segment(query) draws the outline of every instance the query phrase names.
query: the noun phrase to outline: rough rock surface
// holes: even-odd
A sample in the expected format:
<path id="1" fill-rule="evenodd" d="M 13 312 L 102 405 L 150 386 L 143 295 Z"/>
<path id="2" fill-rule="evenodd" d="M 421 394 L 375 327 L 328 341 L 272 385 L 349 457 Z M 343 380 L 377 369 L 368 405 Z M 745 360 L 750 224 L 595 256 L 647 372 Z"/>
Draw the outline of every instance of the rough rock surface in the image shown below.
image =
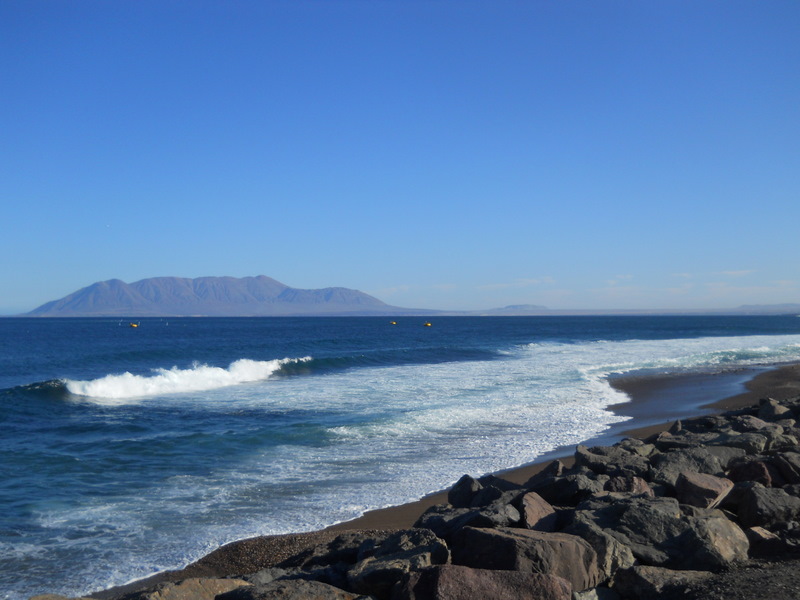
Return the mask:
<path id="1" fill-rule="evenodd" d="M 513 598 L 517 600 L 572 600 L 572 587 L 567 581 L 557 576 L 511 571 L 475 569 L 456 565 L 447 565 L 415 572 L 409 575 L 404 582 L 395 589 L 392 600 L 468 600 L 498 598 Z"/>

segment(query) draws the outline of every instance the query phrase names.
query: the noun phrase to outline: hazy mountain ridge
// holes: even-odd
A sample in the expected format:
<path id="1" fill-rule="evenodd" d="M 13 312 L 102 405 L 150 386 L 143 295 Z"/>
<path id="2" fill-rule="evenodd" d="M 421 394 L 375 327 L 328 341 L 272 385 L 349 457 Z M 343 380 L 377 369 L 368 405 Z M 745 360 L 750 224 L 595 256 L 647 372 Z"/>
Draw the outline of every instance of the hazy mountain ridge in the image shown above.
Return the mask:
<path id="1" fill-rule="evenodd" d="M 380 315 L 417 314 L 421 311 L 394 307 L 360 291 L 339 287 L 319 289 L 304 289 L 292 288 L 264 275 L 255 277 L 203 277 L 199 278 L 159 277 L 145 279 L 129 284 L 117 279 L 94 283 L 60 299 L 49 302 L 27 313 L 31 316 L 285 316 L 299 315 Z"/>

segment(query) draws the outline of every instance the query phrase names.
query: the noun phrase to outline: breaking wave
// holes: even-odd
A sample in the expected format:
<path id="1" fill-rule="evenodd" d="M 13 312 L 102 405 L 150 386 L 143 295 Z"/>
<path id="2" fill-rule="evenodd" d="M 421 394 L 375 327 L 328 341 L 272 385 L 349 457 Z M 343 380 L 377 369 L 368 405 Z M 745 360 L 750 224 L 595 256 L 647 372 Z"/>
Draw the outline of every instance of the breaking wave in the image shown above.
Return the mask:
<path id="1" fill-rule="evenodd" d="M 226 368 L 197 364 L 187 369 L 175 367 L 168 369 L 159 368 L 154 370 L 152 375 L 136 375 L 129 372 L 108 375 L 101 378 L 86 381 L 76 380 L 65 380 L 66 389 L 72 394 L 96 398 L 120 399 L 169 394 L 203 391 L 267 379 L 282 369 L 284 365 L 292 365 L 312 361 L 310 357 L 262 361 L 241 359 L 232 363 Z"/>

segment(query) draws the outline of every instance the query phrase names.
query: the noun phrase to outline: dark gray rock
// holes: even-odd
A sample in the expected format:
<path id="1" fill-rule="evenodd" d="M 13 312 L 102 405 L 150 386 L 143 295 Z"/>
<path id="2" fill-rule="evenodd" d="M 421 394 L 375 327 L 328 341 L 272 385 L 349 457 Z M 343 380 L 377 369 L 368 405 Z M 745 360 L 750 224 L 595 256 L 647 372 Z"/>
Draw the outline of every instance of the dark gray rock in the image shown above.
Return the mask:
<path id="1" fill-rule="evenodd" d="M 758 417 L 766 421 L 774 421 L 786 418 L 791 417 L 792 413 L 790 409 L 782 405 L 776 400 L 767 398 L 769 399 L 762 399 L 758 411 Z"/>
<path id="2" fill-rule="evenodd" d="M 557 515 L 555 509 L 539 495 L 534 492 L 529 492 L 522 497 L 521 504 L 522 525 L 528 529 L 543 531 L 555 531 L 557 522 Z"/>
<path id="3" fill-rule="evenodd" d="M 678 477 L 675 486 L 677 499 L 680 503 L 702 508 L 714 508 L 720 504 L 735 484 L 729 479 L 706 474 L 691 472 L 682 472 Z"/>
<path id="4" fill-rule="evenodd" d="M 706 448 L 702 447 L 669 451 L 658 454 L 651 459 L 652 468 L 649 481 L 666 485 L 673 489 L 681 472 L 694 472 L 722 476 L 724 471 L 718 458 Z"/>
<path id="5" fill-rule="evenodd" d="M 302 580 L 285 580 L 275 581 L 263 585 L 242 587 L 227 593 L 216 596 L 216 600 L 368 600 L 366 597 L 343 590 L 321 582 Z"/>
<path id="6" fill-rule="evenodd" d="M 212 600 L 216 597 L 242 588 L 250 588 L 249 582 L 239 579 L 207 578 L 190 578 L 179 582 L 167 582 L 159 584 L 151 589 L 126 596 L 126 600 Z"/>
<path id="7" fill-rule="evenodd" d="M 576 536 L 560 533 L 549 533 L 530 530 L 504 528 L 491 530 L 467 527 L 457 532 L 451 545 L 453 563 L 479 569 L 513 570 L 528 573 L 538 573 L 556 575 L 569 581 L 577 592 L 596 586 L 603 578 L 598 566 L 596 553 L 586 541 Z"/>
<path id="8" fill-rule="evenodd" d="M 562 530 L 561 532 L 580 537 L 588 542 L 597 554 L 597 563 L 602 575 L 602 583 L 611 578 L 618 569 L 631 567 L 635 562 L 635 558 L 630 548 L 611 535 L 608 531 L 604 530 L 592 522 L 581 522 L 575 521 Z"/>
<path id="9" fill-rule="evenodd" d="M 643 476 L 647 474 L 650 467 L 648 459 L 638 454 L 630 452 L 618 446 L 588 448 L 582 445 L 577 445 L 575 453 L 575 466 L 583 466 L 598 474 L 630 476 Z"/>
<path id="10" fill-rule="evenodd" d="M 708 579 L 713 574 L 702 571 L 678 571 L 657 567 L 641 565 L 622 570 L 616 574 L 611 588 L 625 599 L 640 600 L 680 598 L 684 588 L 689 584 Z"/>
<path id="11" fill-rule="evenodd" d="M 746 528 L 756 526 L 769 527 L 783 521 L 790 521 L 800 517 L 800 498 L 790 495 L 780 488 L 766 488 L 757 484 L 743 491 L 738 502 L 738 518 L 741 525 Z"/>
<path id="12" fill-rule="evenodd" d="M 464 600 L 513 598 L 517 600 L 572 600 L 572 586 L 563 578 L 552 575 L 514 571 L 475 569 L 458 565 L 443 565 L 409 574 L 394 591 L 392 596 L 392 600 Z"/>
<path id="13" fill-rule="evenodd" d="M 469 507 L 475 494 L 483 487 L 477 479 L 465 474 L 458 481 L 448 492 L 448 501 L 453 507 L 460 508 L 465 508 Z"/>
<path id="14" fill-rule="evenodd" d="M 388 598 L 393 586 L 410 572 L 436 565 L 448 563 L 449 551 L 445 542 L 426 529 L 413 529 L 394 533 L 375 546 L 370 553 L 349 570 L 347 577 L 348 589 L 380 598 Z"/>

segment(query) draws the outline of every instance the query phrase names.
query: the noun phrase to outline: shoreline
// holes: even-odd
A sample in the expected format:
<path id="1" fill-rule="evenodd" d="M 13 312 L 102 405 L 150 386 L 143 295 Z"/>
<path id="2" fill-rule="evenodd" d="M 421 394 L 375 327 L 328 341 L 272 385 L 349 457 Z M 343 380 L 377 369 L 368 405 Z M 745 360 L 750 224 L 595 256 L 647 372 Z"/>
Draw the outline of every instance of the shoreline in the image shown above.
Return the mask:
<path id="1" fill-rule="evenodd" d="M 781 400 L 800 395 L 800 363 L 749 368 L 729 373 L 613 377 L 608 381 L 613 387 L 627 395 L 630 401 L 608 407 L 616 414 L 630 419 L 612 425 L 598 436 L 581 442 L 588 446 L 610 444 L 627 437 L 644 438 L 667 429 L 677 420 L 756 405 L 761 398 L 769 397 Z M 344 531 L 378 531 L 410 528 L 428 507 L 447 502 L 447 489 L 405 504 L 369 511 L 360 517 L 330 526 L 318 531 L 251 538 L 227 544 L 180 570 L 163 572 L 119 586 L 92 593 L 89 597 L 108 600 L 164 582 L 196 577 L 223 577 L 229 573 L 254 571 L 272 565 L 306 548 L 326 543 Z M 532 463 L 494 473 L 514 483 L 523 483 L 557 458 L 570 467 L 575 445 L 557 448 L 539 457 Z"/>

